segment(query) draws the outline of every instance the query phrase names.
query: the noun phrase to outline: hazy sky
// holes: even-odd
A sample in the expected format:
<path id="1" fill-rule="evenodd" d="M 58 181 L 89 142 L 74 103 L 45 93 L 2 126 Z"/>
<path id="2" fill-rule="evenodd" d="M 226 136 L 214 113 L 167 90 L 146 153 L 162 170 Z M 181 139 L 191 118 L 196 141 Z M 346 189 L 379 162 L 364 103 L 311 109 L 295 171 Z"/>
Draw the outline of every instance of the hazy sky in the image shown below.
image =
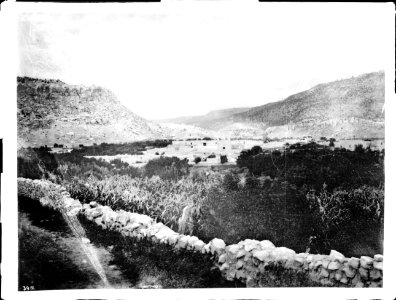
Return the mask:
<path id="1" fill-rule="evenodd" d="M 324 4 L 306 5 L 275 4 L 269 5 L 257 3 L 242 8 L 230 6 L 197 7 L 193 9 L 174 9 L 158 4 L 126 6 L 117 12 L 63 13 L 23 13 L 19 19 L 19 75 L 59 79 L 72 84 L 93 84 L 106 87 L 114 91 L 122 103 L 141 116 L 150 119 L 168 118 L 177 116 L 202 114 L 215 109 L 259 105 L 279 100 L 319 83 L 344 78 L 363 73 L 385 69 L 386 58 L 385 35 L 387 26 L 382 5 L 364 4 L 349 6 Z"/>

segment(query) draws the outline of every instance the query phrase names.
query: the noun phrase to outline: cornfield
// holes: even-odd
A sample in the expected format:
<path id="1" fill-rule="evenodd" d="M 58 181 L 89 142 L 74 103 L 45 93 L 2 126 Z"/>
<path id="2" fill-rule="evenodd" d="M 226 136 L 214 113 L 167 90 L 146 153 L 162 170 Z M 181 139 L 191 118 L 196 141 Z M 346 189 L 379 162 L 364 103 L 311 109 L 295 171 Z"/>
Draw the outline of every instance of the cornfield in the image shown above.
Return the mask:
<path id="1" fill-rule="evenodd" d="M 148 215 L 157 221 L 162 222 L 171 228 L 175 227 L 184 207 L 188 205 L 192 205 L 200 207 L 206 200 L 211 187 L 218 184 L 219 180 L 213 180 L 213 175 L 202 178 L 198 180 L 192 176 L 184 177 L 177 181 L 173 181 L 163 180 L 157 176 L 140 178 L 141 177 L 132 178 L 128 176 L 115 175 L 102 180 L 91 177 L 85 180 L 76 180 L 65 184 L 66 188 L 73 198 L 77 199 L 84 203 L 95 201 L 103 205 L 107 205 L 115 209 L 119 209 Z"/>

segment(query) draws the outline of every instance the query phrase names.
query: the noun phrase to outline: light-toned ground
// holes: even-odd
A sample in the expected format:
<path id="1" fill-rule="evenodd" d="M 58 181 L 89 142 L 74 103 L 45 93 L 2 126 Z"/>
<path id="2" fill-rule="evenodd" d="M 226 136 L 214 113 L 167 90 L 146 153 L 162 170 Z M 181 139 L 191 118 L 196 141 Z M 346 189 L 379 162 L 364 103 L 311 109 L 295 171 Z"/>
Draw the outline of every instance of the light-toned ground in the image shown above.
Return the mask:
<path id="1" fill-rule="evenodd" d="M 164 156 L 171 157 L 175 156 L 181 159 L 187 158 L 190 163 L 194 163 L 194 159 L 199 156 L 202 160 L 196 166 L 216 166 L 221 165 L 220 159 L 220 155 L 226 155 L 228 162 L 224 165 L 235 165 L 238 157 L 243 150 L 250 149 L 254 146 L 259 146 L 265 149 L 282 149 L 286 143 L 291 145 L 297 143 L 308 143 L 311 139 L 286 139 L 279 141 L 264 142 L 259 140 L 216 140 L 206 141 L 202 140 L 196 141 L 176 141 L 164 148 L 154 148 L 144 151 L 142 155 L 138 155 L 120 154 L 112 156 L 85 156 L 89 158 L 103 159 L 108 162 L 115 159 L 120 159 L 131 166 L 138 167 L 142 167 L 150 160 Z M 340 140 L 335 142 L 335 147 L 342 147 L 352 151 L 357 144 L 362 144 L 365 149 L 369 145 L 372 150 L 381 150 L 385 148 L 385 141 L 382 139 L 367 141 L 358 139 L 354 140 Z M 315 141 L 319 144 L 324 145 L 329 145 L 329 141 Z M 214 154 L 214 158 L 207 157 Z"/>

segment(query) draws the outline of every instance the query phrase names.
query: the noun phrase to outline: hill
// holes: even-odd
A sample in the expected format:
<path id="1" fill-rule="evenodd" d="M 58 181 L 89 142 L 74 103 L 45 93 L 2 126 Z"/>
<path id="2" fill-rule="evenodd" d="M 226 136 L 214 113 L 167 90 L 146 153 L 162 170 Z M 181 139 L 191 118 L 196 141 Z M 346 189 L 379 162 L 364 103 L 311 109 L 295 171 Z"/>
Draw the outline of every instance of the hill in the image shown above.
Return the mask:
<path id="1" fill-rule="evenodd" d="M 384 116 L 383 109 L 385 98 L 384 72 L 375 72 L 351 78 L 318 85 L 306 91 L 292 95 L 282 101 L 270 103 L 251 109 L 245 112 L 235 114 L 224 120 L 225 123 L 249 123 L 259 125 L 265 128 L 265 133 L 270 136 L 282 137 L 289 136 L 295 137 L 308 135 L 313 136 L 330 136 L 342 138 L 365 137 L 384 137 Z"/>
<path id="2" fill-rule="evenodd" d="M 231 116 L 235 114 L 244 112 L 249 110 L 251 108 L 233 108 L 218 110 L 211 111 L 205 115 L 193 116 L 187 116 L 170 119 L 156 120 L 157 122 L 162 123 L 184 124 L 188 125 L 197 126 L 205 129 L 209 129 L 216 126 L 219 121 L 223 119 Z"/>
<path id="3" fill-rule="evenodd" d="M 207 130 L 215 131 L 219 135 L 241 138 L 263 137 L 278 138 L 311 136 L 317 138 L 322 136 L 340 138 L 384 138 L 384 116 L 383 109 L 385 94 L 384 72 L 375 72 L 355 77 L 317 85 L 309 90 L 292 95 L 281 101 L 274 102 L 248 109 L 244 108 L 228 109 L 218 113 L 213 112 L 203 116 L 185 117 L 169 120 L 167 122 L 181 123 L 199 126 Z"/>
<path id="4" fill-rule="evenodd" d="M 123 142 L 164 137 L 165 132 L 158 125 L 153 124 L 133 113 L 120 103 L 112 92 L 104 88 L 93 86 L 89 87 L 77 85 L 70 85 L 58 80 L 49 80 L 24 77 L 17 77 L 17 93 L 18 145 L 23 146 L 37 146 L 46 145 L 51 146 L 55 143 L 71 146 L 107 142 Z"/>

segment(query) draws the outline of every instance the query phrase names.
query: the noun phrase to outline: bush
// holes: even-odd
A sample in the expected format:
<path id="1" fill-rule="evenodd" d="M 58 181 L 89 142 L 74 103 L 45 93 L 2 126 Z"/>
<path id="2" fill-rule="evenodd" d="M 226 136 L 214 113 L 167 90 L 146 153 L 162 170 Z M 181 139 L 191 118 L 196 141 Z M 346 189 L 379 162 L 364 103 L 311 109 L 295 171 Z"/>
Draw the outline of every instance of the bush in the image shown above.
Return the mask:
<path id="1" fill-rule="evenodd" d="M 200 221 L 201 226 L 197 236 L 207 241 L 215 237 L 224 239 L 227 244 L 236 243 L 245 239 L 270 240 L 276 245 L 289 247 L 297 251 L 305 251 L 309 237 L 311 224 L 308 210 L 304 207 L 303 196 L 295 189 L 282 183 L 278 182 L 268 189 L 262 191 L 260 188 L 254 189 L 227 189 L 214 186 L 208 191 L 207 200 L 202 203 L 202 217 Z M 229 178 L 226 182 L 231 182 L 235 186 L 236 184 L 231 175 L 226 175 L 224 179 Z"/>
<path id="2" fill-rule="evenodd" d="M 277 177 L 301 187 L 305 184 L 319 191 L 325 182 L 330 190 L 339 187 L 345 188 L 358 187 L 364 185 L 368 185 L 377 187 L 384 182 L 384 170 L 383 166 L 384 160 L 380 151 L 365 151 L 361 146 L 357 146 L 356 151 L 352 151 L 344 149 L 336 149 L 332 150 L 328 147 L 319 145 L 313 143 L 291 147 L 283 152 L 277 151 L 268 151 L 260 153 L 250 150 L 242 151 L 237 160 L 238 167 L 247 167 L 252 174 L 269 176 L 273 178 Z"/>
<path id="3" fill-rule="evenodd" d="M 229 161 L 228 160 L 228 159 L 226 155 L 220 155 L 220 160 L 221 164 L 223 164 Z"/>
<path id="4" fill-rule="evenodd" d="M 239 177 L 237 175 L 227 172 L 229 173 L 226 173 L 223 179 L 222 185 L 225 190 L 233 191 L 238 190 Z"/>
<path id="5" fill-rule="evenodd" d="M 349 251 L 350 245 L 359 241 L 361 238 L 374 233 L 375 237 L 371 243 L 376 251 L 382 251 L 381 247 L 378 243 L 378 237 L 383 226 L 384 212 L 384 192 L 383 188 L 375 188 L 367 186 L 363 186 L 357 189 L 345 190 L 338 190 L 331 193 L 327 191 L 325 184 L 320 192 L 311 191 L 307 193 L 306 199 L 312 215 L 314 219 L 313 226 L 313 236 L 315 236 L 315 246 L 318 252 L 320 252 L 331 247 L 339 249 L 347 249 L 344 251 Z M 369 255 L 374 255 L 374 252 Z"/>
<path id="6" fill-rule="evenodd" d="M 48 179 L 51 173 L 57 176 L 61 176 L 58 170 L 58 163 L 53 154 L 49 152 L 49 148 L 42 147 L 40 148 L 34 148 L 22 149 L 18 151 L 17 164 L 17 176 L 26 178 L 35 179 Z"/>
<path id="7" fill-rule="evenodd" d="M 181 160 L 176 157 L 166 157 L 162 156 L 159 158 L 151 160 L 145 165 L 144 170 L 144 175 L 148 177 L 157 176 L 161 177 L 162 179 L 175 180 L 180 179 L 183 175 L 187 175 L 189 171 L 188 160 L 186 159 Z"/>
<path id="8" fill-rule="evenodd" d="M 197 163 L 201 162 L 202 158 L 201 160 L 201 157 L 195 157 L 194 160 L 195 164 L 199 164 Z"/>

